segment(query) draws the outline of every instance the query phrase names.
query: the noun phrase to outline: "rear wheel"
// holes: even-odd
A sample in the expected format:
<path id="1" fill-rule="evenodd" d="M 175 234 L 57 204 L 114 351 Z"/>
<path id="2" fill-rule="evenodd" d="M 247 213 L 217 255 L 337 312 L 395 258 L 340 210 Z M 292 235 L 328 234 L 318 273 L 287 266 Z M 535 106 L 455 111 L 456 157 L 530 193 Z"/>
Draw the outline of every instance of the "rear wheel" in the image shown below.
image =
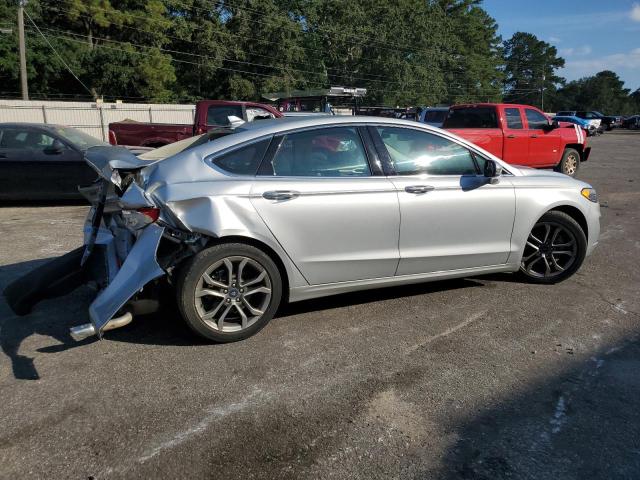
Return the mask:
<path id="1" fill-rule="evenodd" d="M 534 226 L 527 239 L 521 263 L 520 273 L 524 278 L 533 283 L 551 284 L 562 281 L 574 274 L 581 265 L 585 257 L 587 245 L 586 236 L 579 224 L 570 216 L 563 212 L 551 211 L 542 216 Z"/>
<path id="2" fill-rule="evenodd" d="M 556 170 L 569 176 L 574 177 L 576 174 L 580 166 L 580 156 L 579 152 L 574 149 L 568 148 L 564 151 L 561 161 L 557 166 Z"/>
<path id="3" fill-rule="evenodd" d="M 198 334 L 213 341 L 222 343 L 242 340 L 256 333 L 268 323 L 276 312 L 282 296 L 282 281 L 278 268 L 270 257 L 257 248 L 244 244 L 234 243 L 218 245 L 204 250 L 193 257 L 180 273 L 177 284 L 177 297 L 179 309 L 187 324 Z"/>

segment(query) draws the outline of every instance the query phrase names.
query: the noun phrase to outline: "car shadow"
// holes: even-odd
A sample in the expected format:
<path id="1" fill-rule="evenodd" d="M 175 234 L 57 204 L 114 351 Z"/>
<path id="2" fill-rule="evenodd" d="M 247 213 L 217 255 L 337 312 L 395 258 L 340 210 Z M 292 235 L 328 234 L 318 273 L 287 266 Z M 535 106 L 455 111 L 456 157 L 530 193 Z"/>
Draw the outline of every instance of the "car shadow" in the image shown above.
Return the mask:
<path id="1" fill-rule="evenodd" d="M 553 374 L 546 374 L 503 399 L 491 402 L 466 416 L 453 416 L 445 429 L 456 439 L 444 455 L 439 473 L 434 477 L 451 480 L 496 480 L 520 478 L 554 479 L 581 479 L 640 478 L 640 384 L 637 373 L 640 362 L 640 342 L 636 336 L 600 348 L 591 355 L 577 361 L 565 359 L 573 350 L 550 346 L 548 354 L 558 356 L 554 364 L 567 365 L 566 369 L 553 368 Z M 540 368 L 546 363 L 541 357 Z"/>
<path id="2" fill-rule="evenodd" d="M 70 327 L 89 322 L 87 310 L 96 293 L 85 287 L 81 287 L 66 296 L 43 301 L 36 306 L 30 314 L 22 317 L 13 314 L 4 297 L 0 297 L 0 349 L 10 359 L 14 378 L 24 380 L 36 380 L 40 378 L 32 358 L 19 353 L 22 343 L 33 335 L 45 336 L 56 340 L 57 344 L 37 349 L 41 353 L 56 353 L 99 341 L 95 336 L 79 342 L 74 341 L 69 334 Z M 318 311 L 427 294 L 443 291 L 484 286 L 481 282 L 469 279 L 449 280 L 361 291 L 281 305 L 272 321 L 313 311 Z M 210 343 L 193 333 L 181 319 L 174 301 L 168 296 L 157 313 L 137 317 L 129 326 L 108 332 L 107 337 L 109 341 L 154 345 L 190 346 Z M 51 259 L 45 259 L 0 266 L 0 292 L 12 281 Z"/>

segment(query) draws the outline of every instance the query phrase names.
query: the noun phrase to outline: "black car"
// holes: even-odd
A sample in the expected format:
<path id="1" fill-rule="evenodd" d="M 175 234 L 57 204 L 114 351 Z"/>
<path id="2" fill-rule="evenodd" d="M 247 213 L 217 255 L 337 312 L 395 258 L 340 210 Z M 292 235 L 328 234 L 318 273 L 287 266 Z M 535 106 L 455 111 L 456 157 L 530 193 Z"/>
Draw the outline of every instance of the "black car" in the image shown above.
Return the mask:
<path id="1" fill-rule="evenodd" d="M 624 128 L 631 129 L 640 129 L 640 115 L 634 115 L 625 118 L 622 123 L 622 127 Z"/>
<path id="2" fill-rule="evenodd" d="M 106 146 L 108 144 L 74 128 L 53 125 L 22 123 L 0 123 L 0 200 L 44 200 L 75 199 L 82 198 L 76 186 L 91 184 L 97 177 L 97 173 L 84 161 L 83 154 L 88 148 L 99 145 Z"/>
<path id="3" fill-rule="evenodd" d="M 559 116 L 574 116 L 585 119 L 589 120 L 596 119 L 601 119 L 601 124 L 602 130 L 610 131 L 615 127 L 620 125 L 619 118 L 612 116 L 607 116 L 599 112 L 595 111 L 563 111 L 556 114 Z"/>

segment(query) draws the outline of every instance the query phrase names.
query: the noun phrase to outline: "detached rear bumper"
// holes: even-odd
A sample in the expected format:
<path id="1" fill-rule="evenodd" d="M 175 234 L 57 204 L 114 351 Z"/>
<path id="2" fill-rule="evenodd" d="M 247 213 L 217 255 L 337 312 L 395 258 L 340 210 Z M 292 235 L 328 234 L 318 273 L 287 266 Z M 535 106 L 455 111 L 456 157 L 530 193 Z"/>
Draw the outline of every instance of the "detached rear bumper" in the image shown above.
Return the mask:
<path id="1" fill-rule="evenodd" d="M 101 289 L 89 308 L 89 315 L 96 334 L 100 337 L 108 322 L 126 303 L 150 281 L 165 274 L 156 259 L 156 252 L 164 231 L 163 227 L 152 224 L 143 229 L 120 267 L 116 253 L 115 239 L 108 230 L 101 229 L 96 239 L 95 245 L 87 261 L 81 265 L 86 246 L 76 249 L 37 268 L 10 284 L 3 292 L 12 310 L 19 315 L 27 315 L 35 305 L 46 298 L 53 298 L 68 294 L 82 284 L 93 282 Z"/>

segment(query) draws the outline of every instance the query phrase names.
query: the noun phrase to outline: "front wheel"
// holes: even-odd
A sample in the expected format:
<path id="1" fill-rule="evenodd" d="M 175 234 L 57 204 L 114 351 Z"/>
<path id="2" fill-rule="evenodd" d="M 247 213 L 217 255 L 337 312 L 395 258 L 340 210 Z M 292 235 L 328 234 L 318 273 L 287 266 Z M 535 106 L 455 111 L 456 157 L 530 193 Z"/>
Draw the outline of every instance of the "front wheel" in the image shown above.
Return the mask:
<path id="1" fill-rule="evenodd" d="M 541 217 L 532 229 L 527 239 L 521 262 L 520 273 L 525 279 L 532 283 L 551 284 L 562 281 L 574 274 L 581 265 L 586 255 L 587 243 L 586 236 L 579 224 L 570 216 L 563 212 L 557 211 L 550 211 Z"/>
<path id="2" fill-rule="evenodd" d="M 561 161 L 557 166 L 555 170 L 570 176 L 574 178 L 580 166 L 580 156 L 579 152 L 574 149 L 568 148 L 564 151 Z"/>
<path id="3" fill-rule="evenodd" d="M 177 285 L 177 299 L 180 312 L 188 325 L 198 334 L 208 339 L 221 343 L 237 341 L 250 337 L 260 330 L 271 320 L 279 305 L 282 295 L 282 281 L 278 268 L 270 257 L 258 248 L 245 244 L 232 243 L 213 246 L 200 252 L 192 258 L 179 274 Z"/>

